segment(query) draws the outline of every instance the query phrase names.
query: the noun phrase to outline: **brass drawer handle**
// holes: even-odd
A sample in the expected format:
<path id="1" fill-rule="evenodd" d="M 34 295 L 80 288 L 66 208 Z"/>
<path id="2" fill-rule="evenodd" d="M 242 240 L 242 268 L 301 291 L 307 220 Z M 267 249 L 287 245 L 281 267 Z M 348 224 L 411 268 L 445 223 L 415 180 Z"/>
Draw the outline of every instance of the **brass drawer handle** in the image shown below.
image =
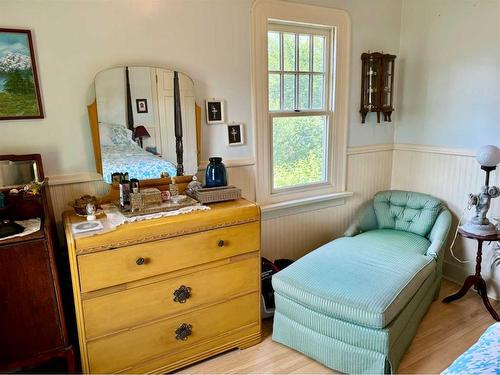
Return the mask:
<path id="1" fill-rule="evenodd" d="M 137 257 L 136 264 L 139 266 L 144 265 L 146 261 L 145 258 L 141 257 L 139 257 L 138 259 Z"/>
<path id="2" fill-rule="evenodd" d="M 225 245 L 225 241 L 221 239 L 222 240 L 219 240 L 217 245 L 219 246 L 217 247 L 224 247 Z"/>
<path id="3" fill-rule="evenodd" d="M 181 303 L 185 303 L 188 298 L 190 298 L 191 294 L 191 288 L 184 285 L 181 285 L 179 288 L 174 291 L 173 296 L 174 296 L 173 301 L 176 302 Z"/>
<path id="4" fill-rule="evenodd" d="M 192 334 L 192 325 L 190 324 L 184 323 L 179 327 L 177 328 L 175 332 L 176 336 L 176 340 L 179 340 L 186 341 L 188 337 Z"/>

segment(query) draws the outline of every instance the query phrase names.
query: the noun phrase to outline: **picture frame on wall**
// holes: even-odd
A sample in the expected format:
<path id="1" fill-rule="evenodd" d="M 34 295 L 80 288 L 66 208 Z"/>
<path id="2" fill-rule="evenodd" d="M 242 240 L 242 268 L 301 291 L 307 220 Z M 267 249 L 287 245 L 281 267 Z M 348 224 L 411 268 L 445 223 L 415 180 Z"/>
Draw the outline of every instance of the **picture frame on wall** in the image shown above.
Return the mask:
<path id="1" fill-rule="evenodd" d="M 220 124 L 225 123 L 225 109 L 224 100 L 220 99 L 213 98 L 211 99 L 206 99 L 205 103 L 206 105 L 206 121 L 208 125 L 215 124 Z"/>
<path id="2" fill-rule="evenodd" d="M 147 99 L 136 99 L 136 107 L 137 113 L 148 113 L 148 108 Z"/>
<path id="3" fill-rule="evenodd" d="M 239 123 L 232 123 L 227 125 L 227 133 L 228 145 L 231 146 L 235 146 L 242 145 L 245 143 L 244 134 L 243 124 Z"/>
<path id="4" fill-rule="evenodd" d="M 32 37 L 31 30 L 22 29 L 0 28 L 0 104 L 0 120 L 37 119 L 44 118 L 44 114 L 35 56 Z"/>

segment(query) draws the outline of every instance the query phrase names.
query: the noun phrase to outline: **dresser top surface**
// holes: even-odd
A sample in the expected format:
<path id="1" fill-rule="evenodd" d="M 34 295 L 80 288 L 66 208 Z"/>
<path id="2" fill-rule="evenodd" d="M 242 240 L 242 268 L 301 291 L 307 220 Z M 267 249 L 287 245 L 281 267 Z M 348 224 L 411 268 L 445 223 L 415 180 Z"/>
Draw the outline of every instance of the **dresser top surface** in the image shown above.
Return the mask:
<path id="1" fill-rule="evenodd" d="M 207 211 L 201 211 L 185 214 L 122 224 L 113 230 L 82 237 L 74 237 L 71 228 L 71 224 L 85 221 L 85 218 L 75 215 L 73 211 L 67 211 L 63 213 L 66 237 L 69 245 L 78 255 L 90 253 L 147 242 L 175 237 L 233 225 L 241 224 L 260 220 L 260 210 L 257 204 L 244 199 L 233 201 L 208 204 L 211 209 Z"/>

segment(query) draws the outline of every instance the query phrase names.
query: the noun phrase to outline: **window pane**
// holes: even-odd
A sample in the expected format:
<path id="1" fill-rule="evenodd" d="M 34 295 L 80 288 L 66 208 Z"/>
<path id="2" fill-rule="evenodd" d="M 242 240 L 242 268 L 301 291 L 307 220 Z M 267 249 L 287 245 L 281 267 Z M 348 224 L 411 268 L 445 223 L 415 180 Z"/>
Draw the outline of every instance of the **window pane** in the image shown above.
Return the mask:
<path id="1" fill-rule="evenodd" d="M 299 109 L 306 109 L 310 108 L 309 105 L 309 96 L 310 88 L 309 75 L 307 74 L 300 74 L 299 77 L 298 98 Z"/>
<path id="2" fill-rule="evenodd" d="M 283 36 L 283 42 L 284 64 L 284 71 L 295 71 L 296 69 L 295 63 L 296 49 L 296 34 L 284 33 Z"/>
<path id="3" fill-rule="evenodd" d="M 324 107 L 324 76 L 322 75 L 313 75 L 313 83 L 312 104 L 312 108 L 315 109 L 323 109 Z"/>
<path id="4" fill-rule="evenodd" d="M 322 36 L 314 36 L 313 41 L 313 71 L 318 72 L 323 72 L 325 71 L 324 66 L 324 59 L 325 47 L 324 49 L 325 42 L 325 38 Z"/>
<path id="5" fill-rule="evenodd" d="M 310 69 L 310 36 L 308 35 L 299 35 L 299 71 L 309 71 Z"/>
<path id="6" fill-rule="evenodd" d="M 280 70 L 280 40 L 278 32 L 268 32 L 268 64 L 269 70 L 275 71 Z"/>
<path id="7" fill-rule="evenodd" d="M 302 116 L 300 117 L 285 117 L 273 118 L 272 131 L 273 141 L 273 188 L 275 189 L 322 182 L 326 181 L 325 164 L 325 148 L 327 132 L 326 133 L 327 121 L 326 116 Z"/>
<path id="8" fill-rule="evenodd" d="M 280 110 L 280 75 L 278 74 L 269 74 L 269 110 Z"/>
<path id="9" fill-rule="evenodd" d="M 284 86 L 283 109 L 285 110 L 294 110 L 295 108 L 295 75 L 293 74 L 285 74 L 283 80 L 284 78 Z"/>

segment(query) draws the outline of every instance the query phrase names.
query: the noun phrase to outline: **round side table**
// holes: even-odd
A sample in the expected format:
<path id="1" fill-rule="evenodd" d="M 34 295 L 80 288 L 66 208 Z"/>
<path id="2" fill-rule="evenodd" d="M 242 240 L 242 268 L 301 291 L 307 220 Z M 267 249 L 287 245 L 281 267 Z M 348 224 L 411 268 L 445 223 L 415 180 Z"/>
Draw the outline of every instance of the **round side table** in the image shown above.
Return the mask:
<path id="1" fill-rule="evenodd" d="M 500 241 L 500 233 L 487 236 L 482 236 L 466 232 L 461 228 L 459 228 L 459 233 L 462 237 L 477 240 L 478 244 L 476 262 L 475 274 L 467 277 L 462 287 L 458 292 L 443 299 L 442 303 L 448 303 L 462 298 L 473 285 L 475 289 L 481 297 L 484 305 L 491 315 L 496 321 L 500 321 L 499 315 L 498 314 L 491 305 L 487 296 L 487 292 L 485 280 L 481 276 L 482 246 L 484 242 Z"/>

